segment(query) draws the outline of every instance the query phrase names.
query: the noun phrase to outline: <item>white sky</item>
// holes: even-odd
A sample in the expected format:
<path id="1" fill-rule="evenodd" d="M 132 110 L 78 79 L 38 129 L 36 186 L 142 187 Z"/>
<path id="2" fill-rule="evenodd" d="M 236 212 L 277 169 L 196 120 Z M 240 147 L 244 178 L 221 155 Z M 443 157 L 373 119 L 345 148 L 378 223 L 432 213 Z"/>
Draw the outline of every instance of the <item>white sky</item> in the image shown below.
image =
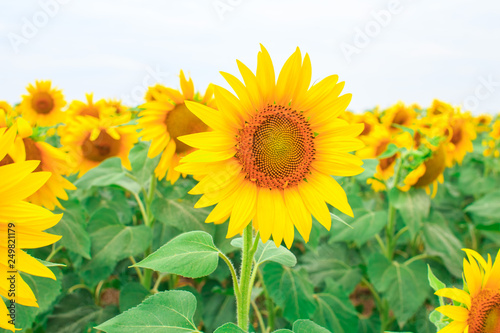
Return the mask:
<path id="1" fill-rule="evenodd" d="M 400 100 L 410 103 L 416 102 L 426 107 L 436 97 L 454 104 L 465 104 L 476 113 L 483 112 L 500 113 L 500 0 L 399 0 L 399 10 L 390 15 L 383 27 L 375 20 L 373 13 L 388 9 L 392 0 L 307 0 L 189 0 L 177 1 L 155 0 L 28 0 L 18 1 L 0 0 L 0 99 L 18 102 L 27 84 L 37 79 L 50 79 L 65 92 L 67 101 L 84 98 L 85 92 L 94 92 L 97 98 L 123 97 L 130 102 L 140 103 L 138 96 L 144 91 L 143 82 L 153 83 L 149 73 L 156 70 L 159 82 L 178 88 L 178 71 L 183 69 L 191 74 L 197 89 L 204 90 L 209 81 L 228 87 L 218 72 L 223 71 L 238 74 L 235 59 L 239 59 L 254 70 L 260 42 L 267 47 L 278 69 L 297 46 L 310 55 L 313 67 L 313 81 L 336 73 L 346 82 L 345 91 L 354 94 L 350 109 L 358 112 L 378 105 L 385 107 Z M 372 33 L 365 44 L 354 43 L 358 31 L 368 29 Z M 347 44 L 358 48 L 348 62 L 340 46 Z M 36 31 L 28 30 L 31 24 L 37 24 Z M 44 13 L 47 4 L 52 17 Z"/>

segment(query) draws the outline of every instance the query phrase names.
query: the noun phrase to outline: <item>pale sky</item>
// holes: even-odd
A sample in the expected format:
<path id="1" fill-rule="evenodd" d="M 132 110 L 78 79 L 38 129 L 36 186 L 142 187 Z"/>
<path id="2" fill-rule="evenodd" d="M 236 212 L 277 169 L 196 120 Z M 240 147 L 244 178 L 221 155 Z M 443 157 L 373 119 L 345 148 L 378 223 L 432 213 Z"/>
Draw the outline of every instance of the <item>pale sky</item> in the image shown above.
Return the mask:
<path id="1" fill-rule="evenodd" d="M 38 79 L 49 79 L 63 91 L 68 102 L 74 99 L 84 99 L 85 93 L 94 92 L 96 98 L 122 98 L 133 104 L 141 104 L 144 86 L 159 82 L 177 88 L 179 70 L 183 69 L 191 75 L 198 90 L 204 90 L 209 82 L 228 87 L 218 71 L 237 73 L 236 58 L 255 70 L 259 42 L 266 46 L 278 69 L 297 46 L 311 57 L 314 81 L 335 73 L 346 83 L 344 91 L 354 94 L 349 109 L 358 112 L 377 106 L 386 107 L 400 100 L 428 106 L 435 97 L 457 105 L 461 104 L 475 113 L 486 112 L 494 114 L 500 112 L 500 1 L 446 0 L 307 0 L 189 0 L 177 1 L 155 0 L 28 0 L 18 1 L 0 0 L 0 100 L 18 102 L 27 84 Z"/>

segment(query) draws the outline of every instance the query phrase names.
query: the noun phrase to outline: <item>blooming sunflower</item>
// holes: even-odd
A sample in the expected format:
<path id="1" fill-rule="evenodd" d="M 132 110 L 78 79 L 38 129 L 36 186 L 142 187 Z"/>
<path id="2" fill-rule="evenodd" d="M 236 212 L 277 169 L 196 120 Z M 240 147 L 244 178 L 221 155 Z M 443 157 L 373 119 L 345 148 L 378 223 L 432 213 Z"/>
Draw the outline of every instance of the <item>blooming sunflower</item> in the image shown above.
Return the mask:
<path id="1" fill-rule="evenodd" d="M 103 101 L 99 101 L 96 103 L 94 103 L 93 98 L 93 94 L 86 94 L 87 103 L 77 100 L 72 101 L 67 111 L 69 118 L 73 119 L 78 116 L 91 116 L 97 118 L 103 115 L 108 115 L 114 113 L 115 109 L 114 105 L 108 105 Z"/>
<path id="2" fill-rule="evenodd" d="M 400 130 L 393 125 L 399 125 L 407 127 L 411 126 L 416 118 L 417 114 L 413 106 L 407 106 L 401 101 L 396 104 L 385 110 L 384 114 L 381 119 L 382 123 L 393 131 L 398 131 Z"/>
<path id="3" fill-rule="evenodd" d="M 475 127 L 475 129 L 477 133 L 486 132 L 490 130 L 490 126 L 489 126 L 493 118 L 491 115 L 486 114 L 482 114 L 474 118 L 473 120 Z"/>
<path id="4" fill-rule="evenodd" d="M 424 188 L 428 194 L 431 194 L 430 185 L 433 185 L 432 197 L 434 198 L 437 193 L 438 183 L 444 183 L 444 178 L 443 173 L 446 166 L 446 153 L 444 144 L 440 144 L 435 150 L 430 158 L 420 165 L 406 176 L 404 180 L 404 186 L 399 188 L 403 191 L 408 191 L 411 187 L 418 188 Z"/>
<path id="5" fill-rule="evenodd" d="M 17 114 L 10 104 L 8 102 L 4 101 L 0 101 L 0 118 L 12 117 L 17 115 Z M 0 127 L 1 125 L 3 123 L 0 123 Z"/>
<path id="6" fill-rule="evenodd" d="M 148 153 L 148 157 L 153 158 L 157 156 L 161 153 L 161 158 L 155 170 L 156 177 L 161 180 L 166 176 L 167 180 L 174 184 L 182 174 L 174 169 L 179 163 L 180 158 L 195 150 L 192 146 L 183 142 L 179 141 L 178 136 L 208 131 L 208 127 L 204 122 L 186 107 L 186 101 L 190 101 L 204 105 L 214 106 L 212 98 L 212 87 L 210 84 L 204 96 L 195 93 L 192 79 L 187 80 L 182 70 L 180 73 L 180 82 L 182 93 L 180 91 L 158 85 L 153 89 L 149 89 L 150 97 L 146 96 L 149 101 L 141 106 L 144 110 L 139 115 L 138 126 L 141 130 L 142 139 L 147 141 L 152 140 Z"/>
<path id="7" fill-rule="evenodd" d="M 445 288 L 438 290 L 435 294 L 439 296 L 449 298 L 457 302 L 463 304 L 458 306 L 454 305 L 446 305 L 436 308 L 437 311 L 448 317 L 453 321 L 437 333 L 500 333 L 500 250 L 498 253 L 495 262 L 492 264 L 490 255 L 487 261 L 475 251 L 468 249 L 464 249 L 468 260 L 464 259 L 463 265 L 464 267 L 464 290 L 456 288 Z"/>
<path id="8" fill-rule="evenodd" d="M 108 158 L 113 157 L 119 157 L 124 167 L 131 169 L 130 162 L 128 158 L 129 152 L 137 141 L 137 134 L 135 126 L 127 125 L 123 125 L 123 121 L 120 117 L 99 119 L 91 116 L 78 116 L 66 129 L 61 138 L 61 142 L 65 150 L 69 153 L 71 168 L 73 172 L 79 172 L 79 178 L 89 170 L 95 167 Z"/>
<path id="9" fill-rule="evenodd" d="M 60 236 L 49 234 L 42 231 L 56 225 L 63 214 L 56 215 L 43 208 L 24 201 L 28 197 L 38 190 L 47 180 L 50 176 L 50 172 L 34 172 L 38 166 L 39 161 L 24 161 L 0 166 L 0 232 L 5 239 L 15 229 L 15 269 L 28 274 L 56 279 L 51 270 L 22 250 L 47 246 L 59 240 Z M 7 245 L 4 241 L 0 247 L 0 294 L 7 299 L 10 286 L 10 282 L 7 278 L 13 274 L 9 254 L 13 256 L 12 252 L 9 253 Z M 36 298 L 29 286 L 19 274 L 15 273 L 16 293 L 16 302 L 23 305 L 38 307 Z M 4 128 L 0 129 L 0 159 L 4 158 L 14 142 L 16 133 L 14 127 L 8 129 Z M 2 300 L 0 306 L 1 317 L 0 322 L 0 327 L 14 332 L 14 326 L 8 322 L 9 312 Z"/>
<path id="10" fill-rule="evenodd" d="M 65 121 L 65 115 L 62 111 L 62 109 L 66 104 L 61 90 L 51 87 L 51 81 L 36 81 L 35 86 L 31 84 L 27 87 L 28 95 L 22 95 L 22 101 L 19 106 L 19 110 L 23 117 L 31 123 L 40 126 L 53 126 Z"/>
<path id="11" fill-rule="evenodd" d="M 155 96 L 166 94 L 168 95 L 168 88 L 161 84 L 158 83 L 153 86 L 149 87 L 147 91 L 145 96 L 145 100 L 148 102 L 156 101 L 157 100 Z"/>
<path id="12" fill-rule="evenodd" d="M 473 145 L 472 141 L 475 140 L 477 135 L 474 128 L 474 125 L 471 121 L 470 116 L 458 112 L 449 118 L 449 126 L 447 132 L 449 139 L 447 146 L 447 165 L 451 167 L 456 162 L 460 165 L 467 152 L 473 152 Z"/>
<path id="13" fill-rule="evenodd" d="M 51 175 L 47 182 L 28 198 L 27 201 L 40 205 L 52 210 L 57 206 L 62 208 L 58 199 L 69 200 L 65 190 L 75 190 L 76 188 L 73 184 L 62 176 L 68 173 L 67 156 L 61 149 L 56 148 L 45 142 L 37 142 L 30 138 L 32 134 L 32 130 L 28 123 L 21 118 L 17 118 L 18 136 L 15 143 L 12 148 L 4 158 L 0 161 L 0 165 L 5 165 L 17 162 L 32 160 L 41 161 L 35 171 L 49 171 Z"/>
<path id="14" fill-rule="evenodd" d="M 268 52 L 263 46 L 259 53 L 256 76 L 242 62 L 236 61 L 245 83 L 230 74 L 221 73 L 236 93 L 237 97 L 222 87 L 215 86 L 215 98 L 218 110 L 198 103 L 186 102 L 187 107 L 213 130 L 179 138 L 182 142 L 199 149 L 182 159 L 178 171 L 204 177 L 189 193 L 203 195 L 194 207 L 205 207 L 217 204 L 207 218 L 206 222 L 223 222 L 230 216 L 227 238 L 241 233 L 252 220 L 254 228 L 260 231 L 260 237 L 264 243 L 272 236 L 275 244 L 279 245 L 283 239 L 288 247 L 293 243 L 295 226 L 304 239 L 308 241 L 312 224 L 311 214 L 328 230 L 331 225 L 331 216 L 325 201 L 349 216 L 353 215 L 345 193 L 337 181 L 329 175 L 350 176 L 362 173 L 362 160 L 348 153 L 364 146 L 356 137 L 363 131 L 363 124 L 351 124 L 337 117 L 345 111 L 351 99 L 351 94 L 339 96 L 345 83 L 337 83 L 339 77 L 334 74 L 311 86 L 311 63 L 307 53 L 303 60 L 298 48 L 285 63 L 276 82 L 274 68 Z"/>
<path id="15" fill-rule="evenodd" d="M 432 105 L 427 109 L 427 116 L 433 117 L 431 116 L 449 115 L 454 113 L 454 107 L 448 103 L 436 99 L 432 101 Z"/>

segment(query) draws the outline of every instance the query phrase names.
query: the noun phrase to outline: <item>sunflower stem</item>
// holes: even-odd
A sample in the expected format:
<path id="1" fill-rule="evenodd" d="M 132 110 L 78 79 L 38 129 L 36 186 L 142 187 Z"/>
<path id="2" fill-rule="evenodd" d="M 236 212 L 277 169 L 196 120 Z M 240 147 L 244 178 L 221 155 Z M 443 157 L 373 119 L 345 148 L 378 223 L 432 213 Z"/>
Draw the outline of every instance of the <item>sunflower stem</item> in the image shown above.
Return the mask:
<path id="1" fill-rule="evenodd" d="M 253 241 L 253 232 L 252 225 L 250 222 L 243 232 L 243 238 L 242 261 L 239 288 L 240 292 L 239 299 L 237 299 L 237 319 L 239 327 L 246 332 L 248 332 L 249 322 L 249 314 L 251 297 L 252 285 L 251 286 L 252 278 L 253 258 L 257 247 Z"/>
<path id="2" fill-rule="evenodd" d="M 387 244 L 386 247 L 387 253 L 386 251 L 386 256 L 388 260 L 392 261 L 394 254 L 396 240 L 394 238 L 396 219 L 396 208 L 394 207 L 389 198 L 388 217 L 388 222 L 386 228 L 386 240 Z M 394 182 L 392 188 L 397 187 L 398 183 L 399 183 L 404 157 L 402 156 L 399 161 L 399 164 L 394 178 Z"/>

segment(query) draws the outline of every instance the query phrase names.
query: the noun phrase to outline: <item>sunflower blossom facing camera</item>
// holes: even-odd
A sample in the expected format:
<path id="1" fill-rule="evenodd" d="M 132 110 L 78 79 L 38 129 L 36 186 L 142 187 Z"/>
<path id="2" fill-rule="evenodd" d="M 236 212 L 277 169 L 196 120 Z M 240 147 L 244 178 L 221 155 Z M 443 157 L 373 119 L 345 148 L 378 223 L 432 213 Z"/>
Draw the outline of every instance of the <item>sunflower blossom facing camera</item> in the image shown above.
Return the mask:
<path id="1" fill-rule="evenodd" d="M 65 150 L 69 152 L 70 166 L 72 172 L 79 173 L 79 177 L 98 165 L 105 160 L 112 157 L 119 157 L 124 167 L 130 170 L 131 166 L 128 156 L 130 151 L 137 141 L 137 134 L 135 126 L 129 125 L 124 125 L 125 120 L 120 117 L 99 119 L 92 116 L 79 116 L 66 128 L 61 138 L 61 142 Z"/>
<path id="2" fill-rule="evenodd" d="M 208 131 L 208 127 L 203 121 L 186 107 L 186 100 L 197 103 L 214 107 L 212 96 L 212 88 L 210 84 L 204 95 L 195 94 L 194 85 L 191 79 L 187 80 L 182 70 L 180 71 L 180 81 L 181 91 L 159 85 L 150 88 L 146 96 L 147 102 L 140 107 L 144 109 L 139 115 L 138 126 L 141 130 L 142 141 L 151 141 L 151 145 L 148 151 L 148 157 L 153 158 L 161 154 L 161 158 L 155 170 L 156 177 L 160 180 L 164 178 L 174 184 L 182 174 L 174 169 L 179 163 L 180 159 L 195 150 L 192 146 L 179 140 L 180 136 Z M 184 178 L 187 173 L 183 173 Z"/>
<path id="3" fill-rule="evenodd" d="M 462 305 L 446 305 L 436 308 L 437 311 L 450 318 L 451 322 L 437 333 L 500 333 L 500 250 L 498 253 L 495 261 L 493 264 L 489 255 L 487 261 L 475 251 L 468 249 L 464 249 L 467 255 L 467 261 L 465 258 L 463 264 L 464 290 L 456 288 L 444 288 L 436 291 L 436 295 L 452 299 Z"/>
<path id="4" fill-rule="evenodd" d="M 332 75 L 311 86 L 311 64 L 308 54 L 303 59 L 298 48 L 285 63 L 276 82 L 274 68 L 268 52 L 263 46 L 259 53 L 256 76 L 243 63 L 236 61 L 244 82 L 227 73 L 221 73 L 237 95 L 221 87 L 215 86 L 215 98 L 218 110 L 198 103 L 186 103 L 187 107 L 214 131 L 183 136 L 180 141 L 199 149 L 181 160 L 181 164 L 176 170 L 202 177 L 201 181 L 189 193 L 203 195 L 194 207 L 205 207 L 217 204 L 205 221 L 221 223 L 229 218 L 227 238 L 240 234 L 253 219 L 253 227 L 259 231 L 263 243 L 272 238 L 277 246 L 284 240 L 288 248 L 293 244 L 294 226 L 307 242 L 312 226 L 312 215 L 329 230 L 331 224 L 331 216 L 326 202 L 348 215 L 354 216 L 344 191 L 331 175 L 352 176 L 363 172 L 361 159 L 348 153 L 365 146 L 357 137 L 363 130 L 363 124 L 351 124 L 339 118 L 351 100 L 351 94 L 340 95 L 345 83 L 338 83 L 338 75 Z"/>
<path id="5" fill-rule="evenodd" d="M 33 125 L 42 126 L 53 126 L 65 121 L 65 115 L 62 111 L 62 109 L 66 104 L 61 90 L 52 87 L 51 81 L 36 81 L 35 86 L 31 84 L 27 87 L 28 94 L 22 96 L 22 101 L 19 106 L 19 110 L 23 117 Z"/>
<path id="6" fill-rule="evenodd" d="M 50 176 L 50 172 L 35 172 L 40 161 L 24 161 L 0 166 L 0 229 L 3 239 L 7 239 L 7 235 L 15 230 L 16 239 L 15 246 L 15 256 L 16 270 L 32 275 L 55 279 L 53 272 L 36 259 L 20 249 L 33 249 L 49 245 L 58 241 L 62 237 L 42 232 L 57 224 L 63 214 L 56 215 L 43 208 L 24 201 L 28 197 L 37 191 L 47 180 Z M 7 272 L 11 270 L 8 260 L 12 254 L 5 242 L 0 247 L 0 295 L 7 298 L 10 282 L 6 278 L 12 274 Z M 16 273 L 16 303 L 27 306 L 38 307 L 36 296 L 20 275 Z M 4 158 L 13 145 L 16 135 L 16 128 L 0 128 L 0 159 Z M 1 314 L 0 327 L 14 332 L 14 326 L 8 322 L 9 312 L 3 301 L 0 301 L 0 310 Z"/>

